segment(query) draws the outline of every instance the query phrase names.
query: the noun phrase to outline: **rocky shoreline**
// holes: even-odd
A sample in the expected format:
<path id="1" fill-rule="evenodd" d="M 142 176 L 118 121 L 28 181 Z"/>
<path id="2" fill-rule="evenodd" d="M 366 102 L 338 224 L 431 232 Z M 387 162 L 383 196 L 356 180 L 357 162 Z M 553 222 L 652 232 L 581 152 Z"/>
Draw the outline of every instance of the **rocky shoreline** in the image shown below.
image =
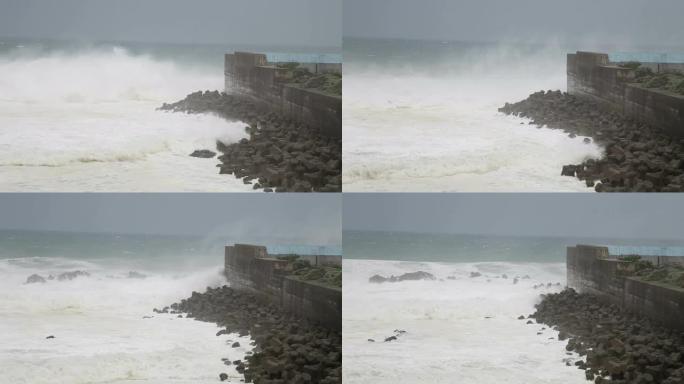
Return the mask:
<path id="1" fill-rule="evenodd" d="M 317 383 L 326 384 L 341 383 L 342 347 L 341 333 L 285 314 L 279 307 L 245 291 L 225 286 L 217 288 L 209 288 L 203 293 L 193 292 L 190 297 L 156 312 L 177 314 L 203 321 L 213 322 L 224 328 L 216 336 L 227 333 L 249 334 L 256 343 L 253 353 L 245 357 L 245 361 L 227 358 L 222 359 L 226 365 L 235 365 L 238 372 L 244 375 L 244 382 L 263 383 Z M 224 373 L 216 373 L 221 382 L 229 377 Z"/>
<path id="2" fill-rule="evenodd" d="M 647 319 L 638 317 L 627 312 L 614 305 L 607 305 L 601 302 L 594 296 L 586 294 L 579 294 L 570 288 L 559 293 L 543 295 L 542 301 L 536 305 L 536 311 L 530 317 L 559 331 L 558 340 L 568 340 L 566 351 L 575 352 L 586 359 L 573 363 L 580 369 L 585 370 L 586 379 L 598 383 L 658 383 L 667 384 L 684 383 L 684 332 L 665 328 Z"/>
<path id="3" fill-rule="evenodd" d="M 257 104 L 246 96 L 230 95 L 216 91 L 198 91 L 175 103 L 162 105 L 158 110 L 175 112 L 196 113 L 214 113 L 226 119 L 243 121 L 247 123 L 246 131 L 250 137 L 231 144 L 225 144 L 217 141 L 215 149 L 223 154 L 217 158 L 222 162 L 217 165 L 220 174 L 231 174 L 243 180 L 245 184 L 252 184 L 254 189 L 262 189 L 266 192 L 340 192 L 342 184 L 341 167 L 341 139 L 321 135 L 316 128 L 294 122 L 274 112 L 263 113 L 259 111 Z M 200 149 L 192 153 L 197 157 L 210 157 L 210 150 Z"/>
<path id="4" fill-rule="evenodd" d="M 590 137 L 605 148 L 605 155 L 600 159 L 588 159 L 578 164 L 564 165 L 560 173 L 565 176 L 577 177 L 598 192 L 677 192 L 684 191 L 684 139 L 671 137 L 661 130 L 625 117 L 618 113 L 603 109 L 596 103 L 559 91 L 541 91 L 532 94 L 527 99 L 513 104 L 508 103 L 498 110 L 503 113 L 531 119 L 530 124 L 566 131 L 572 138 L 578 135 Z"/>

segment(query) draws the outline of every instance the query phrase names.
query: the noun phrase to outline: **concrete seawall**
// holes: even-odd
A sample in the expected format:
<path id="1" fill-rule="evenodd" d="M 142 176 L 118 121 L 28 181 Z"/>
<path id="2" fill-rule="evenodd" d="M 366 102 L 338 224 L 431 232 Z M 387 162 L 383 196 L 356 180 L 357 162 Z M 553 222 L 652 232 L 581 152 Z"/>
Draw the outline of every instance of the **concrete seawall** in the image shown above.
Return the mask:
<path id="1" fill-rule="evenodd" d="M 674 136 L 684 136 L 684 96 L 663 90 L 647 88 L 635 82 L 635 70 L 621 67 L 616 63 L 610 63 L 607 53 L 577 52 L 567 56 L 567 91 L 571 94 L 590 98 L 609 108 L 617 111 L 638 121 L 644 122 L 663 129 Z M 657 73 L 684 69 L 684 64 L 658 63 L 649 63 L 644 67 L 649 67 Z"/>
<path id="2" fill-rule="evenodd" d="M 269 255 L 265 246 L 238 244 L 225 247 L 225 274 L 233 286 L 240 288 L 247 289 L 281 305 L 285 311 L 310 320 L 318 322 L 326 327 L 341 331 L 342 321 L 342 293 L 340 288 L 332 287 L 309 281 L 303 281 L 289 275 L 288 261 L 276 258 L 280 255 Z M 341 256 L 299 256 L 313 265 L 341 265 Z"/>
<path id="3" fill-rule="evenodd" d="M 287 116 L 295 121 L 315 127 L 325 136 L 342 137 L 342 96 L 331 95 L 311 89 L 306 89 L 294 84 L 289 84 L 283 75 L 287 69 L 277 67 L 279 63 L 269 63 L 265 55 L 245 52 L 236 52 L 231 54 L 226 54 L 224 69 L 226 93 L 239 92 L 251 95 L 257 100 L 262 102 L 263 106 Z M 312 74 L 334 73 L 341 73 L 341 64 L 327 63 L 300 63 L 298 67 L 308 69 Z"/>
<path id="4" fill-rule="evenodd" d="M 605 302 L 617 305 L 641 316 L 648 317 L 670 327 L 684 330 L 684 289 L 679 288 L 657 282 L 645 281 L 635 277 L 625 276 L 625 272 L 629 272 L 633 267 L 633 263 L 617 259 L 610 255 L 607 247 L 584 245 L 578 245 L 574 247 L 568 247 L 566 260 L 567 268 L 567 283 L 569 287 L 574 289 L 581 293 L 587 293 L 595 295 Z M 671 257 L 645 256 L 644 260 L 663 262 L 682 262 L 682 258 Z"/>

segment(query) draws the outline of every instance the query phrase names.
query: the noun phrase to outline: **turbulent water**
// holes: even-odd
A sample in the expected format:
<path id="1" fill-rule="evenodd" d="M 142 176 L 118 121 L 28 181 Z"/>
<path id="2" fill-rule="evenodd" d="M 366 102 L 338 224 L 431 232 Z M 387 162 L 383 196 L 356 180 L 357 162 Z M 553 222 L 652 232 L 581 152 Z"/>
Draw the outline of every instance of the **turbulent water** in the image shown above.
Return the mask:
<path id="1" fill-rule="evenodd" d="M 617 240 L 495 237 L 453 235 L 369 232 L 346 232 L 344 236 L 343 293 L 343 382 L 348 383 L 454 383 L 585 383 L 584 372 L 573 366 L 567 367 L 563 359 L 577 359 L 577 355 L 567 355 L 564 341 L 558 341 L 556 332 L 539 325 L 530 325 L 516 317 L 533 313 L 540 294 L 559 291 L 565 284 L 565 246 L 580 243 L 625 245 L 631 242 Z M 407 281 L 395 283 L 374 284 L 367 282 L 372 275 L 395 276 L 420 270 L 433 274 L 437 279 L 433 281 Z M 383 342 L 396 328 L 407 331 L 397 341 Z M 470 272 L 479 272 L 483 276 L 471 278 Z M 543 288 L 533 287 L 543 283 Z"/>
<path id="2" fill-rule="evenodd" d="M 223 241 L 216 239 L 134 235 L 111 235 L 45 232 L 0 231 L 0 383 L 119 383 L 135 381 L 150 383 L 213 383 L 218 381 L 218 373 L 225 372 L 236 381 L 242 377 L 232 366 L 225 366 L 220 358 L 241 359 L 250 348 L 250 337 L 233 334 L 214 336 L 219 329 L 216 325 L 174 315 L 153 313 L 153 308 L 160 308 L 190 296 L 191 292 L 228 283 L 222 275 Z M 89 277 L 82 276 L 70 281 L 49 280 L 45 283 L 25 284 L 27 277 L 35 273 L 46 277 L 74 270 L 88 271 Z M 146 275 L 144 279 L 128 278 L 131 270 Z M 287 246 L 278 246 L 274 251 L 289 251 Z M 242 347 L 230 348 L 233 341 L 239 341 Z M 45 339 L 52 334 L 55 339 Z"/>
<path id="3" fill-rule="evenodd" d="M 196 149 L 214 149 L 216 140 L 232 143 L 246 136 L 243 123 L 226 121 L 211 114 L 193 115 L 155 111 L 162 103 L 176 101 L 197 90 L 223 90 L 223 55 L 236 47 L 108 43 L 86 44 L 76 42 L 30 41 L 0 38 L 0 191 L 248 191 L 252 187 L 232 177 L 218 174 L 215 159 L 198 159 L 187 156 Z"/>
<path id="4" fill-rule="evenodd" d="M 496 112 L 505 103 L 523 99 L 536 90 L 566 89 L 565 64 L 567 50 L 556 46 L 525 46 L 447 42 L 345 39 L 343 170 L 344 190 L 350 191 L 587 191 L 586 185 L 576 179 L 559 176 L 562 165 L 580 162 L 588 157 L 601 157 L 602 149 L 595 145 L 583 143 L 583 137 L 570 138 L 562 132 L 528 125 L 528 121 Z"/>

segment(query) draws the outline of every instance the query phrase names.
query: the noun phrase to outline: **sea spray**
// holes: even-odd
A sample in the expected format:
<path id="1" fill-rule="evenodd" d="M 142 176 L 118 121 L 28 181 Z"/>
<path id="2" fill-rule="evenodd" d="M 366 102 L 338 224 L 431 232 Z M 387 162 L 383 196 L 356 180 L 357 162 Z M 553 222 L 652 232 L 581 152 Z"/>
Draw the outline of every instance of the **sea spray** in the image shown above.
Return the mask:
<path id="1" fill-rule="evenodd" d="M 152 308 L 186 297 L 191 291 L 226 283 L 218 267 L 190 270 L 184 273 L 141 270 L 132 275 L 126 259 L 118 263 L 37 257 L 28 260 L 20 259 L 0 260 L 0 311 L 3 315 L 0 324 L 3 331 L 0 337 L 0 363 L 3 381 L 18 383 L 40 383 L 59 382 L 82 383 L 102 380 L 115 383 L 136 380 L 157 383 L 172 381 L 215 382 L 219 371 L 231 372 L 232 378 L 239 375 L 220 361 L 229 354 L 239 359 L 250 349 L 249 338 L 230 333 L 216 338 L 216 325 L 170 315 L 153 313 Z M 34 272 L 46 277 L 75 269 L 88 271 L 89 276 L 82 275 L 70 280 L 48 280 L 44 283 L 25 284 L 26 277 Z M 238 341 L 244 346 L 239 350 L 230 350 L 226 343 Z"/>
<path id="2" fill-rule="evenodd" d="M 381 191 L 527 191 L 532 190 L 587 191 L 581 182 L 560 177 L 559 168 L 562 164 L 601 156 L 601 150 L 596 144 L 585 144 L 582 137 L 571 138 L 562 133 L 529 125 L 528 120 L 505 116 L 496 110 L 507 101 L 524 98 L 534 89 L 565 89 L 565 53 L 558 47 L 532 47 L 483 44 L 386 41 L 352 41 L 346 44 L 343 153 L 345 190 L 354 191 L 372 190 Z"/>
<path id="3" fill-rule="evenodd" d="M 421 382 L 427 380 L 433 383 L 488 383 L 517 382 L 536 383 L 559 382 L 579 384 L 585 382 L 584 373 L 562 363 L 568 357 L 562 341 L 557 340 L 557 332 L 541 325 L 527 323 L 517 318 L 532 312 L 540 294 L 559 291 L 565 280 L 564 265 L 559 263 L 536 263 L 526 262 L 448 263 L 375 260 L 346 260 L 343 266 L 343 360 L 343 382 L 366 383 Z M 373 275 L 397 275 L 418 270 L 433 274 L 437 280 L 409 281 L 380 284 L 369 283 L 368 278 Z M 394 341 L 381 342 L 395 330 L 406 331 Z"/>
<path id="4" fill-rule="evenodd" d="M 223 90 L 223 78 L 220 66 L 207 63 L 192 63 L 155 56 L 151 53 L 133 53 L 128 49 L 117 46 L 102 46 L 72 50 L 42 50 L 27 44 L 26 52 L 6 51 L 0 53 L 0 185 L 4 191 L 32 190 L 69 191 L 165 191 L 250 190 L 242 182 L 219 175 L 212 160 L 188 158 L 194 149 L 215 149 L 216 142 L 233 143 L 246 136 L 243 122 L 230 122 L 210 114 L 193 116 L 155 111 L 162 103 L 176 100 L 197 89 Z"/>

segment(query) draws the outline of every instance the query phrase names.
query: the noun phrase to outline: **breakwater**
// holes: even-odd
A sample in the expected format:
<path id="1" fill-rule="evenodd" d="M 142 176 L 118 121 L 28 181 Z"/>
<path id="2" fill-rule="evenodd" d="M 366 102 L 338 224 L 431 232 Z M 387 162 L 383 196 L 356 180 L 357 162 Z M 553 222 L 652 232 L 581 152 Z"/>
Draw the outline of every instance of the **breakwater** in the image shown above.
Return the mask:
<path id="1" fill-rule="evenodd" d="M 657 88 L 649 88 L 636 81 L 638 74 L 636 68 L 625 63 L 612 63 L 606 53 L 578 52 L 567 55 L 567 90 L 570 94 L 589 98 L 598 102 L 602 105 L 643 123 L 650 124 L 663 130 L 674 136 L 684 136 L 684 95 Z M 676 72 L 684 70 L 684 64 L 668 63 L 640 63 L 640 68 L 647 68 L 655 74 Z"/>
<path id="2" fill-rule="evenodd" d="M 239 244 L 225 247 L 225 275 L 235 287 L 249 290 L 281 306 L 285 311 L 300 317 L 317 322 L 328 328 L 341 331 L 342 321 L 342 295 L 341 288 L 327 284 L 319 279 L 305 280 L 300 276 L 293 273 L 293 263 L 294 255 L 270 255 L 265 246 Z M 341 266 L 341 256 L 303 255 L 295 258 L 305 262 L 312 267 Z"/>
<path id="3" fill-rule="evenodd" d="M 592 294 L 604 302 L 614 305 L 641 316 L 647 317 L 671 328 L 684 329 L 684 288 L 663 280 L 650 278 L 671 266 L 681 266 L 684 262 L 684 257 L 664 256 L 648 256 L 632 255 L 619 257 L 611 255 L 607 247 L 586 245 L 567 247 L 567 285 L 580 293 Z M 648 276 L 638 273 L 645 268 L 655 271 Z"/>
<path id="4" fill-rule="evenodd" d="M 238 92 L 250 95 L 260 102 L 262 107 L 278 112 L 298 122 L 317 128 L 322 135 L 336 137 L 342 137 L 342 99 L 341 95 L 332 94 L 319 87 L 315 87 L 314 81 L 307 86 L 296 82 L 291 75 L 296 68 L 299 73 L 306 73 L 312 75 L 341 74 L 341 63 L 296 63 L 296 67 L 285 63 L 269 63 L 265 54 L 242 52 L 236 52 L 225 55 L 224 73 L 226 93 Z"/>

